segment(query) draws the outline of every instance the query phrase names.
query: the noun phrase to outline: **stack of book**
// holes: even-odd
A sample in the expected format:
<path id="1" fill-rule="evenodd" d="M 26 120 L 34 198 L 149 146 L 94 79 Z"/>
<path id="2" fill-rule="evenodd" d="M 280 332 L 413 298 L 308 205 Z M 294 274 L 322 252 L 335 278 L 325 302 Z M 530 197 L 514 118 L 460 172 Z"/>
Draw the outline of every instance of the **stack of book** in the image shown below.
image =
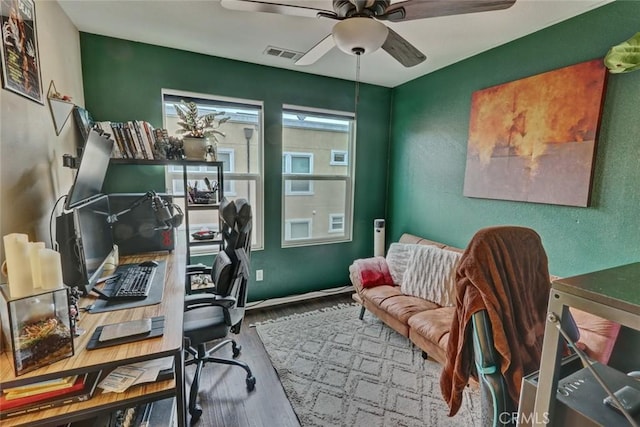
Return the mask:
<path id="1" fill-rule="evenodd" d="M 71 376 L 26 385 L 3 389 L 0 398 L 0 419 L 7 418 L 75 402 L 85 401 L 92 397 L 99 379 L 101 371 L 89 373 L 88 374 Z"/>
<path id="2" fill-rule="evenodd" d="M 94 126 L 111 136 L 115 143 L 112 158 L 141 159 L 145 159 L 150 160 L 154 159 L 155 135 L 152 125 L 144 121 L 139 121 L 117 122 L 104 121 L 100 122 L 96 122 Z"/>

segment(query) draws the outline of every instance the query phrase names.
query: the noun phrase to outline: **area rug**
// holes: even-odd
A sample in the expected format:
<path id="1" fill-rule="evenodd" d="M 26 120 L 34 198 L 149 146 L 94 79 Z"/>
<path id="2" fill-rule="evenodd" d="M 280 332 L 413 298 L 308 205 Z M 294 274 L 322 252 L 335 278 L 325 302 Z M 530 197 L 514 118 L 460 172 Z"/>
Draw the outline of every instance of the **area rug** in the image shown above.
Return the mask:
<path id="1" fill-rule="evenodd" d="M 360 306 L 343 304 L 339 306 L 292 316 L 258 324 L 256 328 L 289 399 L 303 427 L 361 426 L 365 427 L 480 426 L 480 400 L 478 392 L 470 389 L 465 392 L 462 408 L 455 417 L 447 417 L 448 409 L 441 396 L 439 382 L 442 366 L 435 362 L 423 359 L 420 350 L 413 347 L 409 340 L 385 325 L 373 315 L 367 313 L 362 322 L 358 317 Z"/>

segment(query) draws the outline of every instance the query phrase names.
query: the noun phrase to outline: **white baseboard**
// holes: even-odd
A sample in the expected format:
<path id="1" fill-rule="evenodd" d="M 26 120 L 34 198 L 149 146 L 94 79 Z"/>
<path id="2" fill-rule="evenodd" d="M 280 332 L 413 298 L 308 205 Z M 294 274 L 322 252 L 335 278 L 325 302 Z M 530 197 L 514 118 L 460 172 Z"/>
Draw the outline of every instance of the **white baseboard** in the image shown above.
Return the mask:
<path id="1" fill-rule="evenodd" d="M 346 293 L 353 293 L 355 291 L 352 285 L 348 285 L 336 288 L 333 288 L 296 295 L 259 301 L 255 301 L 247 304 L 245 308 L 247 310 L 258 309 L 295 302 L 333 295 L 336 295 Z"/>

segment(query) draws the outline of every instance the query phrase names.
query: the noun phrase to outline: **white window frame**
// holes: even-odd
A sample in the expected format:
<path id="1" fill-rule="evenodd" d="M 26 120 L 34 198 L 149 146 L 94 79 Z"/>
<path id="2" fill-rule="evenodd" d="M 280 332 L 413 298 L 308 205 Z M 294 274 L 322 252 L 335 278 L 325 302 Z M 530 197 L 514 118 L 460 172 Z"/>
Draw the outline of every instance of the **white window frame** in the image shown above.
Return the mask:
<path id="1" fill-rule="evenodd" d="M 182 183 L 183 175 L 182 166 L 174 165 L 169 165 L 167 175 L 172 184 L 172 194 L 182 196 L 184 195 L 184 188 Z M 217 180 L 217 170 L 208 170 L 209 167 L 205 166 L 188 166 L 188 173 L 195 179 L 203 179 L 205 176 Z M 234 159 L 234 149 L 221 149 L 217 152 L 229 153 L 230 163 L 229 168 L 224 168 L 223 171 L 225 175 L 233 173 Z M 224 196 L 232 196 L 236 195 L 235 190 L 235 182 L 229 180 L 225 180 L 225 185 Z M 175 177 L 179 174 L 178 178 Z"/>
<path id="2" fill-rule="evenodd" d="M 299 176 L 306 175 L 313 175 L 314 156 L 313 153 L 299 152 L 283 152 L 283 174 L 287 176 L 287 177 L 295 175 Z M 290 196 L 298 196 L 313 195 L 314 193 L 313 181 L 309 180 L 308 183 L 308 190 L 304 191 L 300 191 L 292 190 L 292 180 L 285 180 L 285 195 Z M 305 173 L 298 173 L 294 174 L 291 172 L 292 164 L 292 157 L 309 158 L 309 172 Z"/>
<path id="3" fill-rule="evenodd" d="M 285 221 L 285 236 L 286 240 L 290 241 L 305 240 L 310 238 L 313 228 L 313 222 L 311 218 L 297 218 L 295 219 L 290 219 Z M 307 224 L 308 228 L 308 235 L 305 237 L 294 237 L 296 238 L 291 237 L 291 226 L 294 224 Z"/>
<path id="4" fill-rule="evenodd" d="M 228 148 L 218 148 L 217 152 L 218 154 L 223 153 L 229 155 L 229 161 L 227 166 L 223 168 L 223 172 L 225 176 L 229 176 L 235 172 L 235 150 Z M 237 196 L 235 185 L 235 181 L 229 179 L 225 179 L 224 182 L 225 189 L 224 190 L 224 196 Z"/>
<path id="5" fill-rule="evenodd" d="M 333 150 L 332 148 L 331 152 L 330 165 L 335 166 L 347 166 L 348 164 L 348 151 L 342 150 Z M 336 159 L 336 155 L 341 155 L 345 156 L 343 161 L 337 160 Z"/>
<path id="6" fill-rule="evenodd" d="M 264 139 L 264 120 L 265 110 L 263 101 L 236 98 L 200 93 L 163 88 L 161 91 L 161 104 L 163 107 L 163 127 L 166 127 L 166 119 L 164 110 L 165 100 L 165 96 L 171 96 L 201 99 L 216 102 L 236 104 L 244 106 L 253 107 L 259 111 L 258 127 L 256 136 L 259 142 L 258 149 L 258 162 L 257 160 L 258 171 L 251 173 L 238 173 L 234 171 L 224 172 L 224 181 L 229 183 L 232 187 L 227 189 L 235 191 L 235 181 L 247 181 L 254 184 L 255 188 L 255 196 L 256 200 L 251 201 L 253 210 L 254 226 L 252 233 L 253 241 L 252 250 L 260 250 L 264 249 Z M 165 168 L 166 172 L 166 176 L 165 180 L 168 187 L 173 185 L 170 181 L 169 168 Z M 197 255 L 200 253 L 199 247 L 191 247 L 191 255 Z M 179 193 L 183 195 L 185 189 L 181 188 Z M 202 253 L 208 253 L 209 251 L 205 249 Z M 230 192 L 228 195 L 233 196 Z"/>
<path id="7" fill-rule="evenodd" d="M 344 232 L 344 227 L 345 215 L 341 213 L 337 213 L 339 214 L 329 214 L 329 223 L 328 232 L 331 233 L 340 233 Z M 341 223 L 341 228 L 335 228 L 333 227 L 335 219 L 339 219 Z"/>

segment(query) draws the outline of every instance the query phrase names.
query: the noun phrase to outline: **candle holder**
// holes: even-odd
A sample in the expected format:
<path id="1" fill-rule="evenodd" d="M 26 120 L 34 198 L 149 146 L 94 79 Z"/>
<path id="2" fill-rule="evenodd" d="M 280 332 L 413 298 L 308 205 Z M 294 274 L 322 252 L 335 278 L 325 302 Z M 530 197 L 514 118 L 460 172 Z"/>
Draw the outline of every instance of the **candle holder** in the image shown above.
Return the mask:
<path id="1" fill-rule="evenodd" d="M 13 357 L 15 375 L 18 376 L 68 357 L 74 356 L 74 348 L 70 316 L 68 291 L 66 287 L 53 290 L 44 290 L 25 297 L 11 298 L 7 285 L 0 285 L 0 312 L 2 324 L 2 330 L 7 348 L 12 353 Z"/>

